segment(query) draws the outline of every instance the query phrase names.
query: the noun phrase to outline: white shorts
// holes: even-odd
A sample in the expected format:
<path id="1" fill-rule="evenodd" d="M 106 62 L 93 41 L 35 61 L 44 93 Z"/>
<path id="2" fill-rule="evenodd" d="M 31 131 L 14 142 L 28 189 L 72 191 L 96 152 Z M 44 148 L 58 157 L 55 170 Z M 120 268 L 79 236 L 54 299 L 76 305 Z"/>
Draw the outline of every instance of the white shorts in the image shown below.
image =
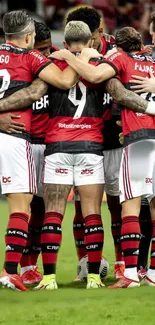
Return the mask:
<path id="1" fill-rule="evenodd" d="M 120 198 L 120 202 L 122 202 L 139 196 L 151 198 L 154 196 L 155 192 L 154 184 L 155 178 L 155 140 L 144 140 L 129 145 L 123 149 L 120 171 L 119 180 Z"/>
<path id="2" fill-rule="evenodd" d="M 2 190 L 2 194 L 21 193 L 36 193 L 36 178 L 34 161 L 32 153 L 32 148 L 31 144 L 27 141 L 23 139 L 9 135 L 4 134 L 0 132 L 0 177 Z"/>
<path id="3" fill-rule="evenodd" d="M 43 189 L 41 181 L 42 172 L 44 160 L 44 155 L 45 145 L 43 144 L 32 144 L 32 151 L 34 159 L 36 172 L 37 191 L 36 195 L 40 197 L 43 197 Z"/>
<path id="4" fill-rule="evenodd" d="M 79 154 L 57 153 L 53 154 L 45 157 L 43 183 L 56 184 L 62 184 L 80 186 L 80 185 L 99 184 L 104 184 L 103 156 L 99 156 L 94 154 Z"/>
<path id="5" fill-rule="evenodd" d="M 104 153 L 104 162 L 105 180 L 105 191 L 108 195 L 115 196 L 119 196 L 119 174 L 123 148 L 116 148 L 118 149 L 109 150 L 105 150 Z"/>

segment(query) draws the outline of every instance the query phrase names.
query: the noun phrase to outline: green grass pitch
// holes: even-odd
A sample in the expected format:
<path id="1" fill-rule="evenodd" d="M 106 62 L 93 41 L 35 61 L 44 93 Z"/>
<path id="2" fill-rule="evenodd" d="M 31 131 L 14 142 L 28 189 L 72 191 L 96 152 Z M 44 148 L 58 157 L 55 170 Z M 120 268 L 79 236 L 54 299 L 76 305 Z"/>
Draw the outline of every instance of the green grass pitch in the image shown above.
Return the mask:
<path id="1" fill-rule="evenodd" d="M 0 324 L 7 325 L 144 325 L 155 325 L 155 318 L 154 314 L 155 306 L 155 288 L 144 287 L 132 289 L 123 289 L 111 290 L 106 288 L 95 290 L 86 290 L 84 284 L 73 284 L 72 281 L 76 274 L 77 261 L 72 232 L 72 223 L 74 212 L 74 208 L 71 202 L 67 206 L 66 216 L 63 225 L 63 239 L 57 270 L 57 278 L 59 286 L 59 291 L 21 292 L 15 292 L 4 289 L 0 289 Z M 103 203 L 102 210 L 102 214 L 104 223 L 105 237 L 104 255 L 108 259 L 110 266 L 110 272 L 105 282 L 106 285 L 113 281 L 113 265 L 114 259 L 112 238 L 110 231 L 110 220 L 107 205 Z M 6 202 L 0 204 L 0 260 L 2 268 L 4 253 L 4 235 L 7 222 L 7 216 L 8 212 Z M 41 260 L 39 264 L 41 269 Z"/>

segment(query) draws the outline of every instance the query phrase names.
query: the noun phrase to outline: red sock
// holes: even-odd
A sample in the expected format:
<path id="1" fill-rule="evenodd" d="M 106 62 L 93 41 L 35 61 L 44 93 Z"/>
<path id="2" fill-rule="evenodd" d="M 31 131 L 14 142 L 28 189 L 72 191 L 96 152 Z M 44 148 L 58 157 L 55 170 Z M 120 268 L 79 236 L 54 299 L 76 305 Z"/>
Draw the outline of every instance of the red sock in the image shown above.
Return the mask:
<path id="1" fill-rule="evenodd" d="M 101 216 L 97 214 L 93 214 L 88 216 L 85 218 L 85 243 L 87 251 L 88 257 L 89 273 L 94 273 L 98 274 L 99 272 L 100 263 L 102 258 L 103 241 L 104 239 L 103 226 Z"/>
<path id="2" fill-rule="evenodd" d="M 63 218 L 64 217 L 60 214 L 56 212 L 49 212 L 45 214 L 44 226 L 43 224 L 41 239 L 42 247 L 42 256 L 44 271 L 44 275 L 53 274 L 56 272 L 56 266 L 58 254 L 62 239 L 62 231 L 61 226 Z"/>
<path id="3" fill-rule="evenodd" d="M 16 213 L 12 213 L 9 220 L 7 229 L 5 237 L 6 248 L 5 259 L 4 267 L 8 273 L 13 274 L 17 273 L 17 267 L 20 262 L 27 240 L 28 234 L 28 220 L 29 216 L 27 214 L 18 212 Z"/>
<path id="4" fill-rule="evenodd" d="M 136 216 L 127 216 L 123 218 L 122 223 L 122 237 L 121 235 L 122 248 L 125 264 L 126 268 L 130 268 L 137 267 L 138 262 L 139 248 L 139 247 L 141 236 L 139 221 L 139 218 Z"/>
<path id="5" fill-rule="evenodd" d="M 75 242 L 75 244 L 77 252 L 78 258 L 79 260 L 84 257 L 87 253 L 86 248 L 84 244 L 85 230 L 84 218 L 83 218 L 81 209 L 81 205 L 80 201 L 75 201 L 75 215 L 73 223 L 73 231 Z"/>
<path id="6" fill-rule="evenodd" d="M 155 271 L 155 220 L 153 220 L 152 223 L 153 228 L 152 237 L 151 252 L 151 258 L 150 265 L 150 269 L 154 269 Z"/>

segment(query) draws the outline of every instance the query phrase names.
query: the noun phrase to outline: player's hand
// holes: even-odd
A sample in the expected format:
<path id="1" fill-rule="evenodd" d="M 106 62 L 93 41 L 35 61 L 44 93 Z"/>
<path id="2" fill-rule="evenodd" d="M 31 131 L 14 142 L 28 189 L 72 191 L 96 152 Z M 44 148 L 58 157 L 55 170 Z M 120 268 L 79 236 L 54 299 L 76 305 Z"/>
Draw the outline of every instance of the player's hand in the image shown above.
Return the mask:
<path id="1" fill-rule="evenodd" d="M 16 118 L 17 119 L 21 117 L 21 116 L 10 113 L 3 115 L 2 113 L 0 116 L 0 130 L 6 132 L 10 134 L 11 133 L 18 133 L 18 134 L 25 130 L 25 124 L 20 122 L 17 122 L 12 119 Z"/>
<path id="2" fill-rule="evenodd" d="M 133 80 L 130 80 L 130 83 L 134 84 L 136 84 L 129 87 L 137 93 L 146 93 L 148 92 L 155 93 L 155 78 L 153 73 L 151 71 L 150 73 L 150 78 L 137 76 L 136 75 L 132 75 Z"/>
<path id="3" fill-rule="evenodd" d="M 107 42 L 110 42 L 111 40 L 112 37 L 114 41 L 115 40 L 115 36 L 114 35 L 106 34 L 108 33 L 103 33 L 103 36 Z"/>
<path id="4" fill-rule="evenodd" d="M 122 146 L 124 141 L 123 133 L 122 131 L 120 134 L 119 132 L 119 141 Z"/>
<path id="5" fill-rule="evenodd" d="M 83 48 L 80 55 L 79 54 L 79 59 L 80 59 L 85 62 L 87 62 L 92 58 L 96 58 L 103 57 L 102 54 L 99 53 L 96 49 L 92 48 Z"/>
<path id="6" fill-rule="evenodd" d="M 55 59 L 63 61 L 66 60 L 72 56 L 74 55 L 69 51 L 70 50 L 64 49 L 62 50 L 56 51 L 52 53 L 49 57 Z"/>
<path id="7" fill-rule="evenodd" d="M 148 53 L 148 55 L 149 53 L 152 57 L 153 45 L 148 45 L 144 46 L 144 48 Z"/>
<path id="8" fill-rule="evenodd" d="M 112 48 L 112 49 L 107 52 L 104 56 L 104 58 L 108 58 L 113 54 L 118 52 L 118 49 L 115 47 Z"/>
<path id="9" fill-rule="evenodd" d="M 123 132 L 119 133 L 119 141 L 121 145 L 123 145 L 124 137 L 123 136 Z M 122 127 L 122 121 L 120 120 L 116 122 L 117 125 L 121 127 Z"/>
<path id="10" fill-rule="evenodd" d="M 122 127 L 122 122 L 123 121 L 119 120 L 115 122 L 117 123 L 116 124 L 121 127 Z"/>

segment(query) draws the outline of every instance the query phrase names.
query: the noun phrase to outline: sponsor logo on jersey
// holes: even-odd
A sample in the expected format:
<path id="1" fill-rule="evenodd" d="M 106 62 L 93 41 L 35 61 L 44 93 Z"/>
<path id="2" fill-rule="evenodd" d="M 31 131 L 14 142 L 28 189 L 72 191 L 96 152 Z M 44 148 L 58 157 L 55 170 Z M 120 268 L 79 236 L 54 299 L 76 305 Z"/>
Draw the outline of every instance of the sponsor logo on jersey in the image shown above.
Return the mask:
<path id="1" fill-rule="evenodd" d="M 91 125 L 85 124 L 70 124 L 62 123 L 58 123 L 59 128 L 68 129 L 66 128 L 71 129 L 90 129 L 91 127 Z"/>
<path id="2" fill-rule="evenodd" d="M 152 178 L 146 178 L 145 181 L 145 183 L 149 184 L 150 182 L 152 185 Z"/>
<path id="3" fill-rule="evenodd" d="M 56 168 L 55 171 L 56 174 L 68 174 L 68 169 L 60 168 Z"/>
<path id="4" fill-rule="evenodd" d="M 10 245 L 7 245 L 5 250 L 6 252 L 9 251 L 14 251 L 14 247 L 13 249 Z"/>
<path id="5" fill-rule="evenodd" d="M 81 171 L 81 175 L 92 175 L 94 173 L 94 169 L 84 169 Z"/>
<path id="6" fill-rule="evenodd" d="M 41 97 L 40 100 L 39 100 L 34 103 L 33 103 L 32 107 L 33 111 L 37 110 L 41 110 L 43 108 L 47 108 L 49 105 L 49 99 L 48 95 L 44 95 L 46 96 Z"/>
<path id="7" fill-rule="evenodd" d="M 11 177 L 9 176 L 10 177 L 6 177 L 2 176 L 2 183 L 5 184 L 11 183 Z"/>

